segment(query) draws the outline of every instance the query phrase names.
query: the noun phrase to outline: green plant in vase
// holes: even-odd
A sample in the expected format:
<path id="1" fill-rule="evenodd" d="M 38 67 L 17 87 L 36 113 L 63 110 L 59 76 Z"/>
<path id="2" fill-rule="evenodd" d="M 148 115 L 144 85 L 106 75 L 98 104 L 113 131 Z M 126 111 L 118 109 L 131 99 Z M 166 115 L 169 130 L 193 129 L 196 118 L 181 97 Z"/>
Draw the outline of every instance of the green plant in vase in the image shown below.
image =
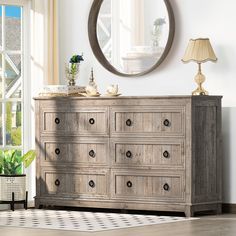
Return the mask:
<path id="1" fill-rule="evenodd" d="M 83 56 L 84 55 L 73 55 L 70 59 L 69 63 L 65 65 L 67 66 L 65 68 L 66 73 L 66 77 L 68 81 L 68 85 L 71 86 L 75 86 L 75 81 L 77 76 L 79 72 L 79 66 L 81 61 L 84 61 Z"/>
<path id="2" fill-rule="evenodd" d="M 25 155 L 21 155 L 21 151 L 17 150 L 0 150 L 0 201 L 6 201 L 8 202 L 13 200 L 12 194 L 14 193 L 14 200 L 17 201 L 21 201 L 25 200 L 25 208 L 27 208 L 27 202 L 26 181 L 26 176 L 23 172 L 23 167 L 28 168 L 34 160 L 36 157 L 36 152 L 33 150 L 28 151 Z M 14 211 L 14 207 L 13 205 L 13 209 Z M 10 189 L 11 191 L 8 190 Z"/>
<path id="3" fill-rule="evenodd" d="M 34 160 L 36 157 L 36 152 L 33 150 L 28 151 L 28 152 L 23 155 L 21 155 L 21 151 L 17 150 L 4 150 L 6 151 L 0 150 L 0 174 L 9 175 L 21 175 L 23 171 L 22 168 L 23 165 L 26 168 L 28 168 Z"/>
<path id="4" fill-rule="evenodd" d="M 163 25 L 167 23 L 166 22 L 164 18 L 157 18 L 153 23 L 153 28 L 151 32 L 152 39 L 153 43 L 153 47 L 158 47 L 160 43 L 161 37 L 162 35 Z"/>

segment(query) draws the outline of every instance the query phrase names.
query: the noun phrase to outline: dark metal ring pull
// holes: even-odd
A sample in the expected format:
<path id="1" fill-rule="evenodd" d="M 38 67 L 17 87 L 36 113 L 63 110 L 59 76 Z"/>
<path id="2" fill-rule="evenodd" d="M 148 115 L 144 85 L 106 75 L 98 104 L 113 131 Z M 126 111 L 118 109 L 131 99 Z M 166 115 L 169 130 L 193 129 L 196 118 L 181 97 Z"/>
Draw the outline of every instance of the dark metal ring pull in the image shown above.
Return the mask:
<path id="1" fill-rule="evenodd" d="M 55 118 L 55 122 L 56 124 L 60 124 L 60 119 L 59 118 Z"/>
<path id="2" fill-rule="evenodd" d="M 57 179 L 56 178 L 55 184 L 56 186 L 60 186 L 60 181 Z"/>
<path id="3" fill-rule="evenodd" d="M 94 118 L 90 118 L 89 121 L 89 122 L 91 125 L 95 124 L 95 119 Z"/>
<path id="4" fill-rule="evenodd" d="M 95 158 L 96 154 L 94 150 L 90 150 L 89 152 L 89 156 L 93 158 Z"/>
<path id="5" fill-rule="evenodd" d="M 163 154 L 163 155 L 165 158 L 169 158 L 170 156 L 169 152 L 168 151 L 164 151 Z"/>
<path id="6" fill-rule="evenodd" d="M 167 184 L 164 184 L 163 188 L 165 191 L 169 191 L 170 190 L 170 186 L 166 183 Z"/>
<path id="7" fill-rule="evenodd" d="M 165 127 L 166 125 L 166 127 L 170 126 L 170 121 L 167 119 L 165 119 L 163 123 Z"/>
<path id="8" fill-rule="evenodd" d="M 127 182 L 127 187 L 131 188 L 132 186 L 132 182 L 130 181 Z"/>
<path id="9" fill-rule="evenodd" d="M 95 186 L 95 182 L 92 180 L 89 181 L 89 186 L 92 188 L 96 187 Z"/>
<path id="10" fill-rule="evenodd" d="M 60 154 L 60 150 L 61 149 L 57 148 L 55 150 L 56 155 L 59 155 Z"/>
<path id="11" fill-rule="evenodd" d="M 132 121 L 129 119 L 126 120 L 126 125 L 129 126 L 133 125 L 132 124 Z"/>
<path id="12" fill-rule="evenodd" d="M 132 154 L 131 151 L 127 151 L 126 154 L 127 159 L 128 158 L 132 158 Z"/>

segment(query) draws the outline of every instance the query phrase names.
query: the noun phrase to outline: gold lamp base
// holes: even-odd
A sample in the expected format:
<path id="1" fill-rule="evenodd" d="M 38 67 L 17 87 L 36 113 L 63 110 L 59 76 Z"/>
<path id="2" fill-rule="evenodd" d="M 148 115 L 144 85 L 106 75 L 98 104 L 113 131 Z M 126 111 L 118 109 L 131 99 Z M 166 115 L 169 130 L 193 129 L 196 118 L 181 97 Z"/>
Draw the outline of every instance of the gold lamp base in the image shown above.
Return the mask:
<path id="1" fill-rule="evenodd" d="M 201 72 L 201 63 L 198 63 L 199 66 L 198 73 L 195 77 L 195 81 L 198 85 L 198 88 L 192 92 L 192 95 L 209 95 L 208 91 L 205 90 L 202 86 L 202 85 L 205 81 L 205 77 Z"/>
<path id="2" fill-rule="evenodd" d="M 204 89 L 199 87 L 191 93 L 193 94 L 191 95 L 209 95 L 208 91 L 207 91 Z"/>

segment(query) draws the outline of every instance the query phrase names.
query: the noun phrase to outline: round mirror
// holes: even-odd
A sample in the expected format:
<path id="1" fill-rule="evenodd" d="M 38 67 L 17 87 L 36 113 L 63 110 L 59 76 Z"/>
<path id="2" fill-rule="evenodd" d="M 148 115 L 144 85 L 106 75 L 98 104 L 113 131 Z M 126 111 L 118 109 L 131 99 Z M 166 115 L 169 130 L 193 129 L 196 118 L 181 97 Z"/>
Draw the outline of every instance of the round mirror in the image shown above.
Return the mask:
<path id="1" fill-rule="evenodd" d="M 88 30 L 90 43 L 94 54 L 100 63 L 107 69 L 113 73 L 123 76 L 137 76 L 147 74 L 161 64 L 167 55 L 171 47 L 174 35 L 175 27 L 173 11 L 168 0 L 94 0 L 89 15 Z"/>

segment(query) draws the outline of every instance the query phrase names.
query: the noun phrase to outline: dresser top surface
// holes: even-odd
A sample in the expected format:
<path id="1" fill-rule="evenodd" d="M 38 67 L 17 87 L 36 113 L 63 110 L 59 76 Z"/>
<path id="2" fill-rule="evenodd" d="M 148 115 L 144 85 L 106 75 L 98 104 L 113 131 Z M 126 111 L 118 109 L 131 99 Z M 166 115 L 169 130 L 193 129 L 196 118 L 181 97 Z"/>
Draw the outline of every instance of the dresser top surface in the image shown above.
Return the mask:
<path id="1" fill-rule="evenodd" d="M 90 97 L 72 96 L 68 96 L 64 95 L 66 96 L 38 96 L 33 98 L 36 100 L 79 100 L 114 100 L 133 99 L 197 99 L 205 100 L 212 99 L 220 99 L 223 97 L 221 96 L 216 95 L 214 96 L 199 96 L 185 95 L 157 96 L 124 96 L 114 97 L 116 96 L 111 97 L 107 96 L 94 97 Z"/>

